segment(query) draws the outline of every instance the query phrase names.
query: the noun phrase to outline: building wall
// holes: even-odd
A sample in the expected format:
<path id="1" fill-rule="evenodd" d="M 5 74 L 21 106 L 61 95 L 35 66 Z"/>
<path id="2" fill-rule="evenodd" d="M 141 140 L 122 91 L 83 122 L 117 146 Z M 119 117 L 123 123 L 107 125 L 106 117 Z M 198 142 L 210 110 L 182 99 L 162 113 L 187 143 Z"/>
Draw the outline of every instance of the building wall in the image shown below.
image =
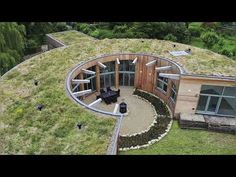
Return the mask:
<path id="1" fill-rule="evenodd" d="M 48 46 L 48 50 L 52 50 L 51 49 L 60 47 L 65 46 L 63 43 L 55 39 L 49 35 L 46 35 L 47 44 Z"/>
<path id="2" fill-rule="evenodd" d="M 186 77 L 182 76 L 180 80 L 179 90 L 178 92 L 176 106 L 175 111 L 175 115 L 178 119 L 180 113 L 182 112 L 185 113 L 195 114 L 198 102 L 200 92 L 201 88 L 201 85 L 207 85 L 226 86 L 235 86 L 235 81 L 232 80 L 216 79 L 204 77 Z"/>
<path id="3" fill-rule="evenodd" d="M 175 103 L 170 99 L 171 85 L 172 81 L 173 81 L 178 89 L 179 81 L 180 80 L 173 80 L 169 79 L 168 82 L 168 90 L 166 94 L 165 94 L 156 87 L 156 79 L 158 76 L 158 72 L 156 72 L 155 67 L 168 66 L 172 66 L 172 69 L 167 71 L 160 71 L 163 72 L 168 73 L 179 74 L 180 72 L 177 66 L 171 62 L 167 61 L 155 56 L 140 54 L 119 54 L 115 55 L 111 55 L 99 57 L 91 61 L 86 63 L 75 71 L 72 76 L 72 78 L 74 78 L 82 72 L 82 69 L 87 69 L 93 66 L 97 65 L 98 61 L 102 63 L 104 63 L 112 61 L 116 61 L 116 58 L 119 58 L 120 61 L 125 60 L 134 60 L 137 56 L 138 60 L 136 64 L 135 69 L 134 87 L 154 94 L 161 98 L 170 108 L 173 114 L 174 114 L 175 107 Z M 158 60 L 157 61 L 154 65 L 150 66 L 146 66 L 147 63 L 154 60 Z M 116 81 L 117 79 L 119 82 L 118 76 L 119 78 L 119 74 L 116 74 Z M 99 91 L 99 87 L 97 84 L 97 91 Z M 119 86 L 120 85 L 116 85 L 117 90 Z M 98 70 L 97 75 L 99 72 Z M 115 71 L 118 72 L 118 70 Z M 97 77 L 99 77 L 98 74 Z M 99 66 L 98 69 L 99 71 Z"/>
<path id="4" fill-rule="evenodd" d="M 160 71 L 163 73 L 180 74 L 180 69 L 173 63 L 167 60 L 154 56 L 142 54 L 113 54 L 115 55 L 102 56 L 90 61 L 86 63 L 80 67 L 73 73 L 72 78 L 77 77 L 82 71 L 82 69 L 86 69 L 96 65 L 98 61 L 104 63 L 112 61 L 116 61 L 116 57 L 120 60 L 134 60 L 137 56 L 138 60 L 135 67 L 134 87 L 154 94 L 164 101 L 169 107 L 174 117 L 178 118 L 181 112 L 186 113 L 195 114 L 198 102 L 200 91 L 203 84 L 207 85 L 228 86 L 236 86 L 236 81 L 217 78 L 202 77 L 198 76 L 181 75 L 180 80 L 168 79 L 168 89 L 166 93 L 162 92 L 161 90 L 156 87 L 157 83 L 157 78 L 159 74 L 155 69 L 155 67 L 172 66 L 172 70 Z M 176 85 L 177 90 L 177 94 L 176 103 L 170 98 L 172 83 Z M 151 66 L 146 66 L 147 63 L 154 60 L 158 60 L 155 64 Z M 119 74 L 116 74 L 115 79 L 119 85 Z M 98 71 L 95 73 L 99 74 L 100 67 L 97 67 Z M 97 84 L 97 90 L 98 92 L 100 87 Z M 120 72 L 116 67 L 116 73 Z M 120 86 L 116 84 L 117 90 Z M 99 84 L 99 82 L 96 83 Z"/>

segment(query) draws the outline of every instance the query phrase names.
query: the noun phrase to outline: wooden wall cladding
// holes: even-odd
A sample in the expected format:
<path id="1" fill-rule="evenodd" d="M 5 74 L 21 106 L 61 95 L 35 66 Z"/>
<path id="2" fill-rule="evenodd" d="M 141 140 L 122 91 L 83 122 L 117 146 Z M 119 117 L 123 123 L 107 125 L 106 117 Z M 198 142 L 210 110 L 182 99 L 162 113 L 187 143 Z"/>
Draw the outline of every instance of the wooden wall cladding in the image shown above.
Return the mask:
<path id="1" fill-rule="evenodd" d="M 155 67 L 168 66 L 173 66 L 171 70 L 166 71 L 162 71 L 162 72 L 175 74 L 180 72 L 178 68 L 172 63 L 166 60 L 164 60 L 158 57 L 144 54 L 119 54 L 115 55 L 103 56 L 84 64 L 74 72 L 72 78 L 75 78 L 81 71 L 81 69 L 87 69 L 93 66 L 97 65 L 98 61 L 102 63 L 104 63 L 112 61 L 116 61 L 116 58 L 119 58 L 120 61 L 125 60 L 133 60 L 137 57 L 138 59 L 136 63 L 135 70 L 134 87 L 141 89 L 145 91 L 150 92 L 156 95 L 162 99 L 170 108 L 173 114 L 175 108 L 175 104 L 169 100 L 169 98 L 171 90 L 172 82 L 170 81 L 173 81 L 177 87 L 178 89 L 179 84 L 178 80 L 169 80 L 168 86 L 168 90 L 166 94 L 164 93 L 160 90 L 156 88 L 156 79 L 158 76 L 158 72 L 156 72 Z M 154 60 L 158 60 L 157 61 L 154 65 L 150 66 L 146 66 L 147 63 Z M 119 74 L 116 74 L 116 82 L 117 84 L 119 80 L 117 78 Z M 100 82 L 97 79 L 97 84 Z M 118 71 L 116 67 L 116 72 Z M 98 88 L 100 87 L 97 85 Z"/>

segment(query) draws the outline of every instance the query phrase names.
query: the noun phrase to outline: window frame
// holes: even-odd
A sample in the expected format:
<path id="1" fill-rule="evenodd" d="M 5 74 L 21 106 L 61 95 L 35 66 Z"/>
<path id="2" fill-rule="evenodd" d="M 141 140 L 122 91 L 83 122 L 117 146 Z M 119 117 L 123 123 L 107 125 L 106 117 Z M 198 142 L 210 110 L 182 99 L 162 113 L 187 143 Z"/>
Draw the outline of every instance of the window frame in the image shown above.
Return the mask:
<path id="1" fill-rule="evenodd" d="M 219 114 L 220 105 L 221 105 L 222 98 L 230 98 L 235 99 L 236 102 L 236 96 L 232 96 L 224 95 L 226 87 L 230 87 L 228 86 L 220 86 L 223 87 L 223 89 L 221 95 L 213 94 L 200 93 L 199 96 L 198 103 L 196 109 L 196 113 L 210 115 L 214 115 L 228 117 L 236 117 L 236 112 L 235 115 L 229 115 L 223 114 Z M 211 112 L 207 111 L 209 106 L 209 104 L 211 97 L 218 97 L 218 101 L 214 112 Z M 204 111 L 198 110 L 197 109 L 199 102 L 200 96 L 207 96 L 207 103 L 206 103 Z M 216 85 L 209 85 L 211 86 L 215 86 L 220 87 Z M 202 90 L 202 86 L 203 86 L 202 84 L 201 88 Z"/>

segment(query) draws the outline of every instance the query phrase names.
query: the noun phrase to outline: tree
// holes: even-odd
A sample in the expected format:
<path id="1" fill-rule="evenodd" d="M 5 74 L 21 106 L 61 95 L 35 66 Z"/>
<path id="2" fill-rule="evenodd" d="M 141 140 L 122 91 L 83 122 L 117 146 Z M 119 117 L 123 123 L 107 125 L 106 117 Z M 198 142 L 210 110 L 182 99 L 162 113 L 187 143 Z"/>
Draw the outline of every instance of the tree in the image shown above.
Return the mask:
<path id="1" fill-rule="evenodd" d="M 17 23 L 11 22 L 4 22 L 0 23 L 0 73 L 1 75 L 22 61 L 23 56 L 25 48 L 24 41 L 25 43 L 25 29 L 24 25 L 18 25 Z"/>
<path id="2" fill-rule="evenodd" d="M 164 39 L 164 40 L 168 40 L 176 42 L 177 40 L 177 39 L 173 34 L 169 34 L 165 36 Z"/>
<path id="3" fill-rule="evenodd" d="M 220 39 L 219 37 L 215 32 L 211 31 L 209 31 L 202 33 L 202 35 L 200 37 L 201 39 L 204 43 L 207 48 L 212 48 L 212 46 L 218 43 Z"/>

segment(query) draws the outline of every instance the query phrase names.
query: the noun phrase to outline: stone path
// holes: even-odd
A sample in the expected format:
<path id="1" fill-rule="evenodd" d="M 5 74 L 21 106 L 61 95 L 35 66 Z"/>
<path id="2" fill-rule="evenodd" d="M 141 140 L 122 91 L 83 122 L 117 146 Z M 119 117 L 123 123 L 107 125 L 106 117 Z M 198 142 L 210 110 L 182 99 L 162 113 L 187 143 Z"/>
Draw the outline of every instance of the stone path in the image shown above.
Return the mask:
<path id="1" fill-rule="evenodd" d="M 123 86 L 125 87 L 120 87 L 120 96 L 117 103 L 113 103 L 109 105 L 107 105 L 103 102 L 102 102 L 95 106 L 98 110 L 99 109 L 106 111 L 113 112 L 115 105 L 121 103 L 122 99 L 124 98 L 126 105 L 127 103 L 128 111 L 128 115 L 124 117 L 121 127 L 120 131 L 120 135 L 134 134 L 145 130 L 152 124 L 154 120 L 154 116 L 155 112 L 154 111 L 149 103 L 136 97 L 132 95 L 133 91 L 133 87 L 127 87 Z M 96 94 L 93 94 L 88 97 L 83 101 L 87 104 L 88 104 L 96 100 Z"/>

